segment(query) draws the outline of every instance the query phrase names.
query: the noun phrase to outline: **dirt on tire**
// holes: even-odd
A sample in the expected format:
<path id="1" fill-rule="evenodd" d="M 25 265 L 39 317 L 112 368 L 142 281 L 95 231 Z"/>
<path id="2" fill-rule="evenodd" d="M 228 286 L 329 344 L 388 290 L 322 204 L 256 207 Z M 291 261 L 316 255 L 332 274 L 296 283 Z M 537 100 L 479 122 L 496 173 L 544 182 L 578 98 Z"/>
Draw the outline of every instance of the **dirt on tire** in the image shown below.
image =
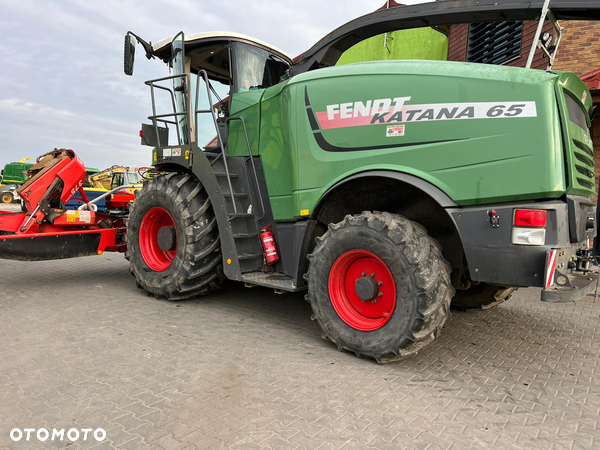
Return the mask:
<path id="1" fill-rule="evenodd" d="M 170 300 L 181 300 L 193 298 L 219 289 L 225 279 L 223 272 L 221 248 L 217 223 L 208 195 L 199 181 L 191 175 L 171 173 L 156 177 L 145 183 L 132 206 L 128 222 L 126 259 L 130 261 L 130 273 L 135 277 L 137 286 L 155 297 Z M 158 272 L 150 268 L 141 254 L 139 235 L 141 223 L 147 212 L 156 207 L 164 208 L 172 218 L 177 236 L 176 252 L 172 263 L 166 270 Z"/>
<path id="2" fill-rule="evenodd" d="M 306 298 L 312 304 L 313 316 L 322 329 L 324 338 L 331 340 L 341 351 L 346 350 L 360 356 L 370 357 L 382 364 L 415 354 L 433 341 L 450 315 L 450 302 L 454 292 L 450 279 L 451 267 L 443 257 L 439 243 L 426 234 L 425 228 L 401 216 L 384 212 L 365 212 L 359 215 L 347 216 L 342 222 L 331 225 L 325 234 L 317 240 L 317 245 L 309 257 L 310 263 L 307 279 L 309 288 Z M 343 253 L 355 249 L 362 249 L 373 253 L 387 265 L 394 277 L 396 288 L 396 306 L 389 320 L 378 330 L 364 332 L 349 326 L 336 312 L 332 304 L 328 288 L 328 278 L 333 264 Z"/>

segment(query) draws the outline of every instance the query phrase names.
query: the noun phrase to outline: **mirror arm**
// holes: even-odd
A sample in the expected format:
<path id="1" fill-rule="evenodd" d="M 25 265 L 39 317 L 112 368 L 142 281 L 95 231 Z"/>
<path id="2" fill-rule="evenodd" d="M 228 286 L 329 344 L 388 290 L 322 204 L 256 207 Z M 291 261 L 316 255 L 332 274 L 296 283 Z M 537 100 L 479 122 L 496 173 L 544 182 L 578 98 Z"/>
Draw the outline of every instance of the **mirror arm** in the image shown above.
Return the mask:
<path id="1" fill-rule="evenodd" d="M 135 37 L 139 44 L 141 44 L 145 51 L 147 59 L 151 59 L 155 58 L 155 54 L 154 53 L 151 42 L 149 43 L 145 41 L 141 38 L 132 32 L 128 30 L 127 35 L 131 35 Z"/>

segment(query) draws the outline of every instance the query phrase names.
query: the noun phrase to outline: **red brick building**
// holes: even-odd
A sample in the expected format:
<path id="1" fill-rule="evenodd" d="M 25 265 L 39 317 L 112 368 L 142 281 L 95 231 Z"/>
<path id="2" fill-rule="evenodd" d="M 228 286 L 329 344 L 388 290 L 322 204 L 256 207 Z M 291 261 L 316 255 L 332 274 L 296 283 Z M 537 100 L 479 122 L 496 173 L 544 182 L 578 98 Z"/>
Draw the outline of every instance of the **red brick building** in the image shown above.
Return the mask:
<path id="1" fill-rule="evenodd" d="M 449 40 L 449 60 L 479 62 L 525 67 L 537 28 L 538 22 L 526 21 L 521 23 L 507 22 L 492 24 L 460 24 L 451 26 Z M 591 90 L 595 105 L 599 106 L 597 116 L 592 125 L 592 136 L 595 146 L 596 179 L 597 187 L 600 176 L 600 21 L 564 21 L 560 23 L 565 29 L 553 68 L 557 70 L 572 71 L 581 77 Z M 532 68 L 546 70 L 548 63 L 547 58 L 539 48 L 536 52 Z M 554 34 L 553 25 L 548 21 L 543 30 Z"/>

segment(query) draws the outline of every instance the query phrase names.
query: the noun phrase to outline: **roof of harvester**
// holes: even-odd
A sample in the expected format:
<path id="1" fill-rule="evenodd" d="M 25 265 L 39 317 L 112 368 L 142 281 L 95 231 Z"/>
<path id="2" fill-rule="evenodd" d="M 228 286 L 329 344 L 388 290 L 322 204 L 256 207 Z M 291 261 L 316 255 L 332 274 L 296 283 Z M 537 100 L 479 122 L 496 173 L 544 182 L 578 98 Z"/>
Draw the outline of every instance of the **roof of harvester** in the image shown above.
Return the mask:
<path id="1" fill-rule="evenodd" d="M 261 40 L 241 34 L 232 32 L 221 32 L 207 32 L 185 35 L 185 41 L 186 45 L 190 45 L 214 41 L 232 41 L 245 42 L 260 46 L 285 59 L 291 64 L 292 58 L 286 53 L 280 49 L 269 44 Z M 168 50 L 170 51 L 169 47 L 175 36 L 171 36 L 152 45 L 154 51 L 160 55 L 161 51 Z"/>

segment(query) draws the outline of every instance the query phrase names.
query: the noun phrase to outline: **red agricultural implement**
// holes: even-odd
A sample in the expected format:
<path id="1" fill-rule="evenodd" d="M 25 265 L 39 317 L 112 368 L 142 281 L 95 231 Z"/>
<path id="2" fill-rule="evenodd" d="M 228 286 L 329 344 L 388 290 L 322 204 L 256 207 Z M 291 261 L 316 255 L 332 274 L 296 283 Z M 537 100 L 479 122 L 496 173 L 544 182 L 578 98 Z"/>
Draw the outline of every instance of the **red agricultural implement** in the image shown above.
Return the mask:
<path id="1" fill-rule="evenodd" d="M 0 258 L 30 261 L 49 260 L 101 254 L 106 251 L 124 252 L 126 248 L 124 239 L 126 227 L 125 222 L 128 212 L 128 207 L 134 196 L 121 190 L 124 186 L 111 190 L 90 202 L 83 188 L 86 175 L 86 167 L 74 151 L 65 149 L 55 150 L 38 158 L 36 164 L 28 171 L 29 179 L 16 191 L 23 198 L 26 212 L 0 211 Z M 67 204 L 76 200 L 82 204 L 76 209 L 68 209 Z M 106 200 L 101 211 L 95 204 L 101 200 Z"/>

